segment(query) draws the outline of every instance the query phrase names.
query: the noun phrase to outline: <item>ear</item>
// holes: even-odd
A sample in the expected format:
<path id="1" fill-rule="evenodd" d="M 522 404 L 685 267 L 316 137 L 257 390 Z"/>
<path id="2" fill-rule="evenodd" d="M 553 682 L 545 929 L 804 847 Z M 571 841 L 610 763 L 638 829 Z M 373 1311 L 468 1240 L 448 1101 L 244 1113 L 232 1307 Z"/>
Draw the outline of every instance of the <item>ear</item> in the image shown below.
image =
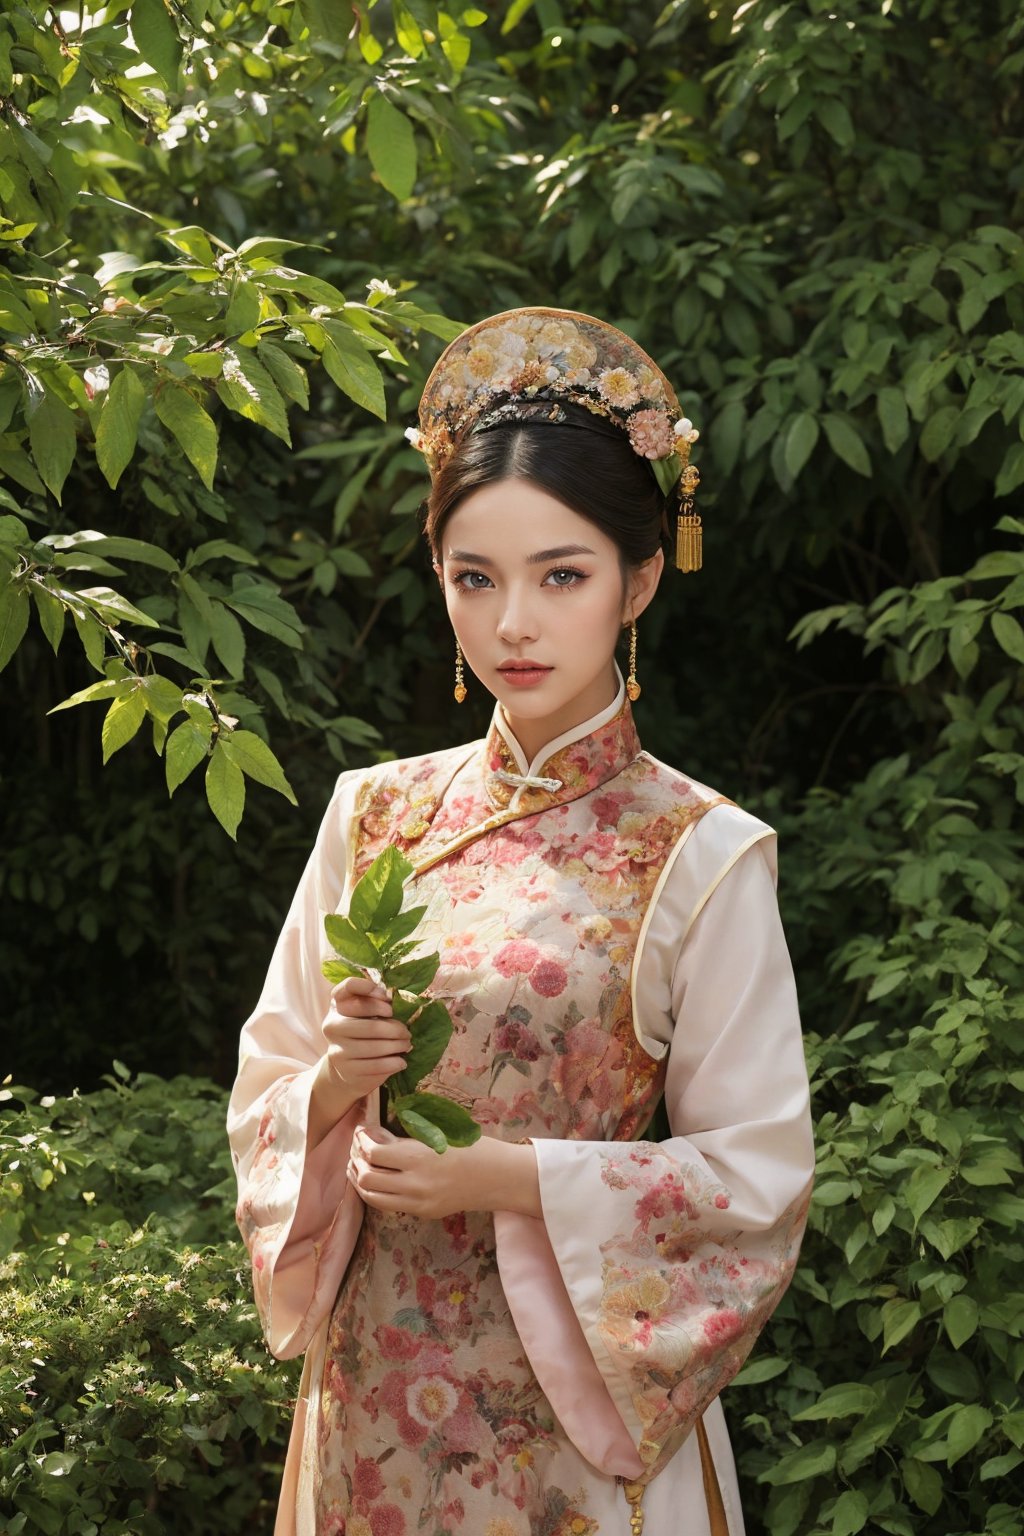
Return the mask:
<path id="1" fill-rule="evenodd" d="M 432 567 L 438 581 L 442 594 L 444 593 L 444 580 L 443 567 L 436 559 L 432 561 Z"/>
<path id="2" fill-rule="evenodd" d="M 627 580 L 627 587 L 624 608 L 624 622 L 635 620 L 646 608 L 654 597 L 664 569 L 665 560 L 664 551 L 660 547 L 651 558 L 630 570 Z"/>

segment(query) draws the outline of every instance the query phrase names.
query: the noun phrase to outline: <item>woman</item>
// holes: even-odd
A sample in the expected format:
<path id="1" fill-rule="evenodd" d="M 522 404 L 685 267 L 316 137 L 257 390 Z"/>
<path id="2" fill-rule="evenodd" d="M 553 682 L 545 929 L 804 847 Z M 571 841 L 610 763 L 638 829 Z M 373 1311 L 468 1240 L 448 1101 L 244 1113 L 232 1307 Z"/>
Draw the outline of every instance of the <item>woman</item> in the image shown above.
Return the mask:
<path id="1" fill-rule="evenodd" d="M 465 697 L 464 661 L 497 703 L 485 741 L 341 776 L 283 930 L 261 1000 L 245 1028 L 228 1121 L 239 1182 L 238 1221 L 252 1257 L 256 1297 L 270 1349 L 282 1359 L 306 1353 L 276 1532 L 308 1536 L 625 1536 L 739 1536 L 743 1521 L 718 1393 L 738 1369 L 790 1279 L 805 1218 L 813 1161 L 807 1086 L 792 974 L 775 903 L 772 829 L 641 750 L 629 705 L 637 697 L 636 626 L 662 576 L 666 489 L 681 492 L 680 564 L 700 566 L 689 444 L 696 436 L 663 376 L 636 343 L 603 322 L 569 312 L 528 308 L 493 317 L 455 340 L 436 365 L 421 402 L 419 442 L 432 470 L 427 532 L 456 641 L 456 700 Z M 322 976 L 324 914 L 344 908 L 353 883 L 388 843 L 413 860 L 416 902 L 429 907 L 420 932 L 443 959 L 432 990 L 447 1001 L 456 1027 L 444 1059 L 423 1087 L 468 1106 L 485 1132 L 475 1146 L 435 1152 L 380 1128 L 376 1088 L 403 1064 L 410 1039 L 382 988 L 354 978 L 332 989 Z M 663 1094 L 671 1138 L 640 1140 Z M 630 629 L 630 675 L 625 685 L 613 657 L 623 627 Z"/>

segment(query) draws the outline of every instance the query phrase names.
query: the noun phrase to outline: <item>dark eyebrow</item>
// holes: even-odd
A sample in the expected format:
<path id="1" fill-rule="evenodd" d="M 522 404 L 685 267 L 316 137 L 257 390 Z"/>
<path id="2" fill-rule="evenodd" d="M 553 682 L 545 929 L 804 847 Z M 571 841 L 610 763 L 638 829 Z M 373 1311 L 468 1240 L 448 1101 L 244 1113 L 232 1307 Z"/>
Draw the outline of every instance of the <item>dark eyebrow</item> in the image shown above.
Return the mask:
<path id="1" fill-rule="evenodd" d="M 527 564 L 540 564 L 556 559 L 579 555 L 592 555 L 596 552 L 586 546 L 576 545 L 567 545 L 541 551 L 527 557 Z M 486 557 L 463 550 L 450 550 L 447 557 L 450 560 L 475 564 L 483 566 L 490 566 L 494 563 Z"/>

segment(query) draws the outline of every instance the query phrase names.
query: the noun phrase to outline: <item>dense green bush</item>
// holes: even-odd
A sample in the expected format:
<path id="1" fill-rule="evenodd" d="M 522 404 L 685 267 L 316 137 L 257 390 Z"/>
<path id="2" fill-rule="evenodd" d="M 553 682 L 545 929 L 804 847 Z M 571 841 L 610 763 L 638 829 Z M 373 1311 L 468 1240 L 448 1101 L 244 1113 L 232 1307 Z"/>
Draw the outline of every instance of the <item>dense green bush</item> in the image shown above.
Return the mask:
<path id="1" fill-rule="evenodd" d="M 119 1062 L 109 1088 L 54 1101 L 22 1086 L 4 1090 L 9 1103 L 0 1135 L 0 1281 L 7 1299 L 0 1322 L 0 1504 L 10 1536 L 140 1535 L 190 1531 L 202 1536 L 271 1528 L 296 1374 L 267 1357 L 251 1297 L 247 1256 L 231 1225 L 234 1177 L 224 1139 L 225 1094 L 209 1081 L 130 1076 Z"/>
<path id="2" fill-rule="evenodd" d="M 1017 546 L 987 555 L 962 581 L 942 580 L 884 594 L 867 608 L 851 605 L 829 617 L 887 653 L 887 673 L 903 685 L 928 742 L 877 763 L 864 781 L 844 796 L 819 790 L 798 810 L 777 809 L 784 842 L 801 854 L 783 862 L 783 902 L 801 975 L 817 1125 L 818 1171 L 810 1231 L 793 1287 L 771 1329 L 771 1352 L 742 1373 L 756 1399 L 739 1438 L 742 1468 L 771 1486 L 764 1523 L 771 1536 L 881 1530 L 912 1536 L 989 1532 L 1017 1536 L 1022 1526 L 1018 1468 L 1024 1463 L 1024 1200 L 1012 1190 L 1022 1170 L 1020 1095 L 1024 1082 L 1024 707 L 1005 670 L 1000 642 L 1013 632 L 1024 601 L 1024 523 L 1007 517 L 1000 525 Z M 938 699 L 927 682 L 937 672 L 945 688 Z M 744 1397 L 735 1388 L 727 1396 L 734 1416 Z M 816 946 L 829 957 L 825 967 L 811 963 Z M 830 618 L 824 614 L 803 627 L 808 635 Z"/>

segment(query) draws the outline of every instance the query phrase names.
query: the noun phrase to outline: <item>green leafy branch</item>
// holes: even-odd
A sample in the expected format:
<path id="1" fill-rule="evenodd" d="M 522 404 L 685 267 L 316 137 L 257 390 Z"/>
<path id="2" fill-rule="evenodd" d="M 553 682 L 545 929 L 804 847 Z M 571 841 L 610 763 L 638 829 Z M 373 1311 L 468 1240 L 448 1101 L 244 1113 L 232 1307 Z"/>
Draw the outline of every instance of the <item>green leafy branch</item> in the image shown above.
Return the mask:
<path id="1" fill-rule="evenodd" d="M 454 1027 L 445 1003 L 425 995 L 438 970 L 441 958 L 436 952 L 414 954 L 418 942 L 413 936 L 426 911 L 426 906 L 403 907 L 405 883 L 414 865 L 393 847 L 388 847 L 374 860 L 353 891 L 347 916 L 326 915 L 325 933 L 340 959 L 323 962 L 323 974 L 334 983 L 362 975 L 393 990 L 392 1013 L 408 1027 L 413 1040 L 404 1069 L 391 1077 L 384 1086 L 388 1119 L 396 1121 L 408 1134 L 441 1154 L 450 1146 L 470 1146 L 482 1132 L 466 1109 L 439 1095 L 415 1091 L 420 1081 L 433 1071 L 446 1050 Z"/>

